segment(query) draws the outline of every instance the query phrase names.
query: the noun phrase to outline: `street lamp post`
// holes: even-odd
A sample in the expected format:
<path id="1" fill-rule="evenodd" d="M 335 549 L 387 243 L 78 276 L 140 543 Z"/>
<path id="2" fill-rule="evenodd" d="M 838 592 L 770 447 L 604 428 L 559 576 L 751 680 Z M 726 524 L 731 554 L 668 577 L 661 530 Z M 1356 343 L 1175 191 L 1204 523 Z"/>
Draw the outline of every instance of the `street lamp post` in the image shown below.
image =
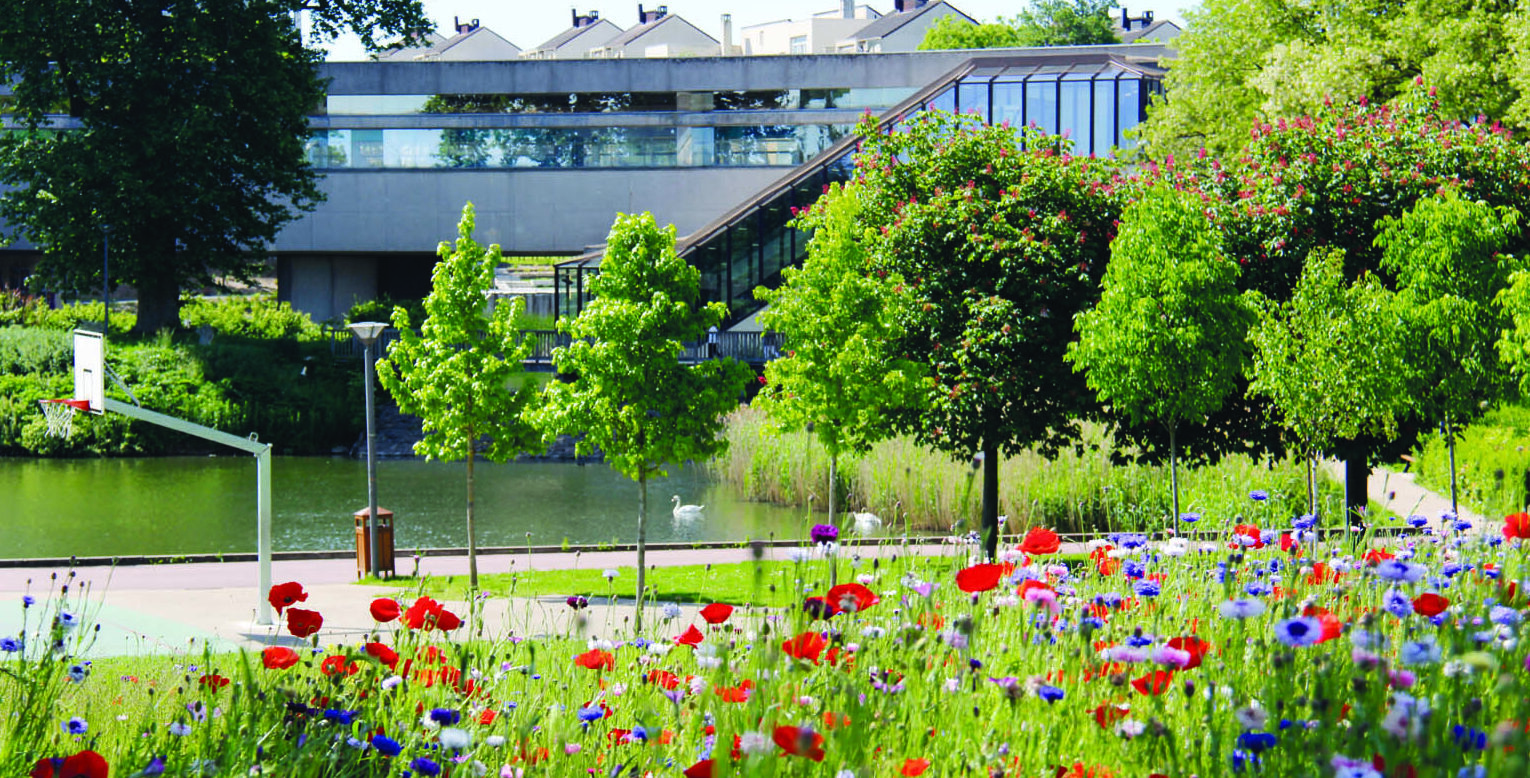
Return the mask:
<path id="1" fill-rule="evenodd" d="M 375 428 L 375 410 L 373 384 L 374 360 L 374 346 L 387 325 L 376 322 L 357 322 L 348 327 L 363 345 L 365 379 L 364 383 L 366 414 L 368 499 L 369 510 L 367 527 L 369 540 L 370 574 L 375 578 L 380 577 L 379 536 L 377 524 L 378 504 L 376 483 Z"/>

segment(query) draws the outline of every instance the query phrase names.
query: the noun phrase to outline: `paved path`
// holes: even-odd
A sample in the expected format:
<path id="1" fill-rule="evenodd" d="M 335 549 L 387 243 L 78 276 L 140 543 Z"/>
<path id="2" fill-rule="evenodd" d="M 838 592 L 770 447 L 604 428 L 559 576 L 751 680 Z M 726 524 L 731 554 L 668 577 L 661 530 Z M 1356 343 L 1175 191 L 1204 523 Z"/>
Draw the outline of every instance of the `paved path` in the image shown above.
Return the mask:
<path id="1" fill-rule="evenodd" d="M 1415 474 L 1377 468 L 1371 472 L 1367 485 L 1370 500 L 1404 518 L 1415 514 L 1424 516 L 1430 521 L 1429 526 L 1437 530 L 1442 529 L 1441 517 L 1451 509 L 1449 494 L 1440 495 L 1417 484 Z M 1458 518 L 1471 521 L 1474 531 L 1497 531 L 1488 525 L 1496 526 L 1502 522 L 1490 521 L 1481 515 L 1462 507 L 1458 513 Z M 1330 463 L 1330 472 L 1342 482 L 1343 476 L 1343 463 Z"/>

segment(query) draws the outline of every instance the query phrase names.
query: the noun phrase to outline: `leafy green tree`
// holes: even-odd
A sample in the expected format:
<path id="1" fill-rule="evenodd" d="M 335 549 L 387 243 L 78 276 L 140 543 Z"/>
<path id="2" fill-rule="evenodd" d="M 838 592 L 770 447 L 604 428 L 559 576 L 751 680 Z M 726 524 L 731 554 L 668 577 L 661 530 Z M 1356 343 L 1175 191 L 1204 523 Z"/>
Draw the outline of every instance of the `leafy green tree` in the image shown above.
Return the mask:
<path id="1" fill-rule="evenodd" d="M 1518 211 L 1464 198 L 1450 188 L 1438 196 L 1423 199 L 1400 217 L 1383 219 L 1377 241 L 1384 251 L 1380 266 L 1396 277 L 1398 309 L 1407 324 L 1408 365 L 1414 376 L 1412 392 L 1414 411 L 1423 421 L 1441 424 L 1450 453 L 1452 511 L 1457 510 L 1454 446 L 1458 426 L 1480 414 L 1482 408 L 1512 392 L 1515 384 L 1496 347 L 1502 333 L 1512 325 L 1510 314 L 1495 302 L 1521 263 L 1504 253 L 1519 234 Z"/>
<path id="2" fill-rule="evenodd" d="M 860 200 L 837 184 L 797 218 L 800 227 L 813 231 L 803 267 L 784 269 L 784 282 L 777 290 L 758 289 L 755 295 L 769 304 L 759 317 L 762 325 L 783 337 L 789 353 L 766 364 L 766 385 L 755 402 L 784 429 L 811 429 L 830 456 L 828 502 L 830 523 L 834 521 L 838 457 L 845 452 L 864 452 L 893 431 L 890 411 L 916 403 L 923 370 L 920 363 L 891 354 L 888 346 L 900 336 L 895 312 L 901 279 L 877 277 L 869 272 Z"/>
<path id="3" fill-rule="evenodd" d="M 401 411 L 422 418 L 424 437 L 413 446 L 416 454 L 443 461 L 466 460 L 466 511 L 470 587 L 477 589 L 474 478 L 474 462 L 478 455 L 500 463 L 538 447 L 542 434 L 526 419 L 534 407 L 536 393 L 514 387 L 531 347 L 520 339 L 515 322 L 524 304 L 519 298 L 496 305 L 489 314 L 486 295 L 494 286 L 494 270 L 503 260 L 497 243 L 486 250 L 473 239 L 475 212 L 471 203 L 465 205 L 455 245 L 442 242 L 432 277 L 432 290 L 423 303 L 426 315 L 418 333 L 413 330 L 406 308 L 395 307 L 392 322 L 401 334 L 377 365 L 379 382 L 394 398 Z"/>
<path id="4" fill-rule="evenodd" d="M 1337 442 L 1372 433 L 1395 435 L 1398 418 L 1407 413 L 1407 370 L 1402 325 L 1394 298 L 1371 273 L 1351 284 L 1345 284 L 1344 255 L 1336 249 L 1311 253 L 1292 297 L 1282 304 L 1262 299 L 1260 319 L 1248 335 L 1254 349 L 1249 392 L 1270 398 L 1294 446 L 1308 462 L 1308 509 L 1317 512 L 1313 467 L 1318 456 Z"/>
<path id="5" fill-rule="evenodd" d="M 961 459 L 981 452 L 984 466 L 982 527 L 987 554 L 994 555 L 998 539 L 998 458 L 1037 445 L 1047 450 L 1076 437 L 1078 418 L 1094 401 L 1085 384 L 1062 360 L 1076 314 L 1096 300 L 1123 194 L 1100 161 L 1070 155 L 1068 141 L 1034 131 L 984 125 L 972 117 L 927 110 L 894 133 L 878 133 L 873 122 L 862 122 L 863 146 L 851 187 L 862 200 L 871 272 L 904 279 L 898 326 L 903 330 L 892 353 L 930 363 L 921 402 L 898 419 L 920 441 Z"/>
<path id="6" fill-rule="evenodd" d="M 1530 397 L 1530 270 L 1519 270 L 1510 277 L 1510 284 L 1497 296 L 1496 302 L 1508 317 L 1511 324 L 1502 331 L 1498 346 L 1500 357 L 1519 380 L 1519 389 L 1522 396 Z"/>
<path id="7" fill-rule="evenodd" d="M 1522 118 L 1527 113 L 1520 83 L 1528 81 L 1524 49 L 1521 12 L 1511 3 L 1487 3 L 1476 0 L 1406 0 L 1401 3 L 1366 0 L 1356 3 L 1285 0 L 1207 0 L 1184 13 L 1188 27 L 1174 42 L 1178 51 L 1168 71 L 1165 94 L 1155 99 L 1140 132 L 1148 154 L 1187 156 L 1204 147 L 1217 157 L 1232 158 L 1247 140 L 1253 124 L 1314 113 L 1330 101 L 1365 97 L 1381 103 L 1405 95 L 1418 75 L 1437 86 L 1443 112 L 1452 119 L 1470 119 L 1481 115 Z"/>
<path id="8" fill-rule="evenodd" d="M 700 272 L 676 255 L 674 227 L 659 228 L 650 214 L 618 215 L 609 236 L 599 275 L 589 285 L 594 298 L 575 319 L 560 319 L 559 328 L 577 340 L 553 353 L 558 372 L 574 377 L 571 383 L 551 382 L 535 419 L 548 438 L 559 434 L 584 435 L 575 445 L 580 454 L 602 453 L 613 469 L 638 483 L 636 630 L 641 631 L 646 569 L 647 485 L 651 478 L 665 475 L 667 465 L 709 457 L 727 444 L 719 435 L 723 415 L 735 406 L 753 371 L 733 359 L 706 360 L 691 365 L 679 362 L 686 341 L 699 340 L 727 314 L 721 303 L 702 304 L 699 290 Z"/>
<path id="9" fill-rule="evenodd" d="M 1119 42 L 1111 12 L 1119 4 L 1114 0 L 1033 0 L 1029 7 L 1010 19 L 1000 18 L 994 23 L 972 25 L 953 15 L 942 17 L 928 32 L 918 48 L 922 50 L 995 48 L 1102 44 Z"/>
<path id="10" fill-rule="evenodd" d="M 1158 422 L 1168 431 L 1173 517 L 1180 515 L 1177 469 L 1177 430 L 1182 423 L 1200 423 L 1234 392 L 1248 360 L 1247 332 L 1255 316 L 1236 288 L 1240 267 L 1223 253 L 1220 232 L 1207 216 L 1201 197 L 1158 182 L 1126 209 L 1105 272 L 1099 304 L 1078 316 L 1074 326 L 1080 338 L 1069 347 L 1067 357 L 1076 371 L 1083 371 L 1102 404 L 1108 404 L 1135 423 Z"/>
<path id="11" fill-rule="evenodd" d="M 15 85 L 6 110 L 16 129 L 0 134 L 0 211 L 9 229 L 43 247 L 38 281 L 60 291 L 93 292 L 101 286 L 103 242 L 109 234 L 111 278 L 138 288 L 138 331 L 149 332 L 177 324 L 181 289 L 225 278 L 247 279 L 260 271 L 265 248 L 283 226 L 323 198 L 304 154 L 308 116 L 324 95 L 316 71 L 319 53 L 305 48 L 293 20 L 307 0 L 161 0 L 157 2 L 103 3 L 87 0 L 0 0 L 0 81 Z M 365 0 L 317 4 L 306 12 L 320 37 L 353 28 L 367 41 L 426 25 L 417 0 Z"/>

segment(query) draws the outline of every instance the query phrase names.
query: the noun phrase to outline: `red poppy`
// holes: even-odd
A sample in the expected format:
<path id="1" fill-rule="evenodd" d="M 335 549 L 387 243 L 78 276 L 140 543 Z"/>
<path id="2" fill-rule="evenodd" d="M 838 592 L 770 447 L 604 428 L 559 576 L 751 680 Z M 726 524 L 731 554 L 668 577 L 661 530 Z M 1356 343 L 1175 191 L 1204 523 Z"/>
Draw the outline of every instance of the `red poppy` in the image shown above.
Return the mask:
<path id="1" fill-rule="evenodd" d="M 1133 688 L 1143 695 L 1156 696 L 1163 693 L 1169 689 L 1173 679 L 1174 673 L 1170 671 L 1157 670 L 1131 681 Z"/>
<path id="2" fill-rule="evenodd" d="M 273 646 L 262 650 L 262 664 L 268 669 L 286 669 L 296 664 L 299 660 L 298 654 L 290 648 L 282 646 Z"/>
<path id="3" fill-rule="evenodd" d="M 787 655 L 797 659 L 808 660 L 818 665 L 820 655 L 827 646 L 827 639 L 817 632 L 807 631 L 783 642 L 782 646 L 783 650 Z"/>
<path id="4" fill-rule="evenodd" d="M 1313 566 L 1312 570 L 1305 576 L 1305 582 L 1310 585 L 1320 585 L 1337 581 L 1342 573 L 1333 569 L 1321 562 L 1317 562 Z"/>
<path id="5" fill-rule="evenodd" d="M 911 777 L 922 775 L 929 767 L 931 763 L 928 759 L 920 758 L 910 758 L 905 761 L 900 771 L 900 775 Z"/>
<path id="6" fill-rule="evenodd" d="M 747 702 L 754 685 L 752 680 L 746 679 L 739 685 L 735 687 L 718 686 L 714 687 L 714 691 L 724 702 L 737 703 Z"/>
<path id="7" fill-rule="evenodd" d="M 592 649 L 575 657 L 574 661 L 576 665 L 594 670 L 614 670 L 615 666 L 614 657 L 610 652 L 598 649 Z"/>
<path id="8" fill-rule="evenodd" d="M 649 672 L 647 677 L 648 681 L 657 685 L 666 690 L 673 690 L 679 687 L 680 683 L 680 678 L 674 673 L 664 670 L 657 669 Z"/>
<path id="9" fill-rule="evenodd" d="M 66 758 L 58 759 L 47 758 L 38 760 L 28 775 L 32 778 L 107 778 L 109 771 L 109 765 L 101 755 L 92 750 L 85 750 Z"/>
<path id="10" fill-rule="evenodd" d="M 1505 517 L 1505 523 L 1501 531 L 1506 539 L 1530 539 L 1530 512 L 1519 512 Z"/>
<path id="11" fill-rule="evenodd" d="M 1317 643 L 1321 643 L 1336 639 L 1342 635 L 1342 623 L 1336 616 L 1326 609 L 1318 606 L 1309 606 L 1303 610 L 1302 616 L 1317 618 L 1322 626 L 1322 633 Z"/>
<path id="12" fill-rule="evenodd" d="M 1394 559 L 1395 555 L 1383 549 L 1377 548 L 1366 552 L 1363 556 L 1363 560 L 1370 566 L 1375 566 L 1386 560 Z"/>
<path id="13" fill-rule="evenodd" d="M 846 612 L 851 613 L 865 611 L 879 602 L 877 595 L 864 585 L 857 583 L 845 583 L 831 588 L 827 593 L 826 599 L 833 613 Z"/>
<path id="14" fill-rule="evenodd" d="M 1106 703 L 1090 711 L 1097 724 L 1102 728 L 1107 728 L 1111 724 L 1128 716 L 1130 712 L 1130 705 L 1114 705 Z"/>
<path id="15" fill-rule="evenodd" d="M 725 623 L 731 615 L 734 609 L 732 605 L 714 602 L 702 608 L 699 613 L 702 618 L 709 624 L 715 625 Z"/>
<path id="16" fill-rule="evenodd" d="M 372 618 L 376 621 L 383 623 L 391 622 L 400 615 L 401 609 L 398 603 L 390 598 L 379 598 L 372 601 L 369 608 Z"/>
<path id="17" fill-rule="evenodd" d="M 957 586 L 964 592 L 973 593 L 986 591 L 996 588 L 1003 574 L 1003 566 L 999 564 L 978 564 L 966 568 L 957 572 L 955 576 Z"/>
<path id="18" fill-rule="evenodd" d="M 211 674 L 204 674 L 198 679 L 199 685 L 215 690 L 220 689 L 230 684 L 230 679 L 215 673 Z"/>
<path id="19" fill-rule="evenodd" d="M 323 625 L 322 615 L 316 611 L 296 608 L 290 608 L 287 612 L 287 625 L 289 633 L 298 638 L 306 638 L 317 633 Z"/>
<path id="20" fill-rule="evenodd" d="M 714 773 L 713 768 L 714 762 L 711 758 L 697 762 L 683 771 L 684 778 L 713 778 Z"/>
<path id="21" fill-rule="evenodd" d="M 1244 524 L 1239 524 L 1234 527 L 1234 534 L 1246 537 L 1252 539 L 1252 543 L 1246 546 L 1236 542 L 1229 545 L 1234 548 L 1244 548 L 1261 549 L 1265 547 L 1262 537 L 1260 528 L 1256 525 Z"/>
<path id="22" fill-rule="evenodd" d="M 1060 547 L 1060 540 L 1058 535 L 1050 529 L 1039 527 L 1030 529 L 1019 547 L 1022 552 L 1033 555 L 1049 555 L 1057 552 Z"/>
<path id="23" fill-rule="evenodd" d="M 704 635 L 694 624 L 689 626 L 685 632 L 675 638 L 674 641 L 677 645 L 685 645 L 693 648 L 704 640 Z"/>
<path id="24" fill-rule="evenodd" d="M 773 733 L 773 740 L 788 755 L 804 756 L 820 763 L 825 757 L 825 752 L 821 747 L 824 739 L 821 734 L 793 726 L 777 726 Z"/>
<path id="25" fill-rule="evenodd" d="M 356 663 L 348 661 L 345 656 L 337 655 L 326 657 L 321 663 L 320 668 L 321 674 L 326 676 L 335 675 L 353 675 L 358 672 L 360 668 Z"/>
<path id="26" fill-rule="evenodd" d="M 399 659 L 399 655 L 392 649 L 385 644 L 373 642 L 365 644 L 365 653 L 375 658 L 383 664 L 390 668 L 395 668 Z"/>
<path id="27" fill-rule="evenodd" d="M 422 630 L 440 629 L 447 631 L 455 629 L 461 625 L 461 619 L 446 609 L 439 603 L 431 598 L 421 597 L 402 614 L 402 620 L 409 629 Z"/>
<path id="28" fill-rule="evenodd" d="M 1449 599 L 1434 593 L 1424 593 L 1413 599 L 1412 603 L 1414 611 L 1426 617 L 1433 617 L 1444 611 L 1450 604 Z"/>
<path id="29" fill-rule="evenodd" d="M 1300 543 L 1288 532 L 1282 532 L 1279 539 L 1280 549 L 1284 552 L 1290 552 L 1294 549 L 1300 550 Z"/>
<path id="30" fill-rule="evenodd" d="M 1171 638 L 1167 643 L 1169 647 L 1190 653 L 1190 660 L 1182 669 L 1192 669 L 1201 665 L 1204 656 L 1210 652 L 1212 644 L 1198 637 L 1188 636 Z"/>
<path id="31" fill-rule="evenodd" d="M 286 608 L 298 602 L 305 601 L 309 598 L 299 582 L 288 582 L 272 586 L 268 595 L 268 600 L 279 614 Z"/>
<path id="32" fill-rule="evenodd" d="M 1051 586 L 1043 582 L 1032 579 L 1026 579 L 1017 587 L 1016 594 L 1023 599 L 1027 593 L 1032 590 L 1043 590 L 1055 593 L 1055 589 Z"/>
<path id="33" fill-rule="evenodd" d="M 485 726 L 492 725 L 497 717 L 497 711 L 492 708 L 486 708 L 478 715 L 477 724 Z"/>

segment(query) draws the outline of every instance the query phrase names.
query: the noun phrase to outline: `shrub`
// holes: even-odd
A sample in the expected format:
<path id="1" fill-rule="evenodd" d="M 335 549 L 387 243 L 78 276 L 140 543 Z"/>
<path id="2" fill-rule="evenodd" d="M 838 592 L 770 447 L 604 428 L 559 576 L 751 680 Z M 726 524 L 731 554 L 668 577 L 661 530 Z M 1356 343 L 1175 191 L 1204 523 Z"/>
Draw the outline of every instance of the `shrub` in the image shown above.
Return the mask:
<path id="1" fill-rule="evenodd" d="M 68 371 L 72 368 L 73 350 L 72 339 L 68 332 L 16 326 L 0 327 L 0 373 L 20 375 L 34 373 Z"/>
<path id="2" fill-rule="evenodd" d="M 311 338 L 319 335 L 319 328 L 306 313 L 294 310 L 289 302 L 278 302 L 272 294 L 258 294 L 246 296 L 190 300 L 183 303 L 181 313 L 182 323 L 191 328 L 209 326 L 221 335 L 232 335 L 258 339 Z"/>
<path id="3" fill-rule="evenodd" d="M 369 321 L 387 323 L 391 323 L 394 307 L 403 306 L 408 313 L 411 326 L 418 328 L 424 320 L 425 316 L 423 300 L 397 300 L 387 295 L 382 295 L 378 299 L 356 303 L 345 315 L 345 324 Z"/>

